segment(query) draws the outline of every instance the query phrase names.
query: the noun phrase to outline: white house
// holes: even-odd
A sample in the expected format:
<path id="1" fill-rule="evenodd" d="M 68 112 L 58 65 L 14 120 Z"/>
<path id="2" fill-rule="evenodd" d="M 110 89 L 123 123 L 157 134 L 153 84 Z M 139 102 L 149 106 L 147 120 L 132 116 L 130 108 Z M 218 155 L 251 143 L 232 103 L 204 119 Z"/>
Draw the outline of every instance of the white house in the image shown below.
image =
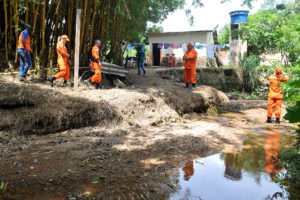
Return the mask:
<path id="1" fill-rule="evenodd" d="M 213 30 L 197 30 L 199 31 L 176 32 L 172 32 L 152 33 L 148 34 L 149 47 L 148 52 L 148 64 L 151 65 L 158 66 L 162 64 L 163 58 L 167 56 L 167 54 L 172 55 L 170 54 L 175 54 L 176 59 L 181 60 L 185 52 L 185 48 L 186 44 L 191 43 L 198 45 L 210 45 L 214 43 L 213 36 Z M 195 48 L 198 53 L 198 57 L 206 60 L 206 52 L 207 52 L 205 47 L 201 48 Z M 165 43 L 166 45 L 162 47 Z M 168 47 L 169 48 L 165 48 L 165 46 Z"/>

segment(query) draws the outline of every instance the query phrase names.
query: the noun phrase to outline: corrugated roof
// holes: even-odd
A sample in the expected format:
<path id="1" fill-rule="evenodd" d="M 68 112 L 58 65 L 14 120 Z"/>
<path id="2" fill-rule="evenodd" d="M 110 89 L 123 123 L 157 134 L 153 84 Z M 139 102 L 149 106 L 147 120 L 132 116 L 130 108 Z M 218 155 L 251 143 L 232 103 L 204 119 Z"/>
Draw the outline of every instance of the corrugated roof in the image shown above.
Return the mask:
<path id="1" fill-rule="evenodd" d="M 191 33 L 206 32 L 213 32 L 213 30 L 196 30 L 194 31 L 189 31 L 175 32 L 162 32 L 152 33 L 148 33 L 149 37 L 151 35 L 158 35 L 173 34 L 187 33 Z"/>

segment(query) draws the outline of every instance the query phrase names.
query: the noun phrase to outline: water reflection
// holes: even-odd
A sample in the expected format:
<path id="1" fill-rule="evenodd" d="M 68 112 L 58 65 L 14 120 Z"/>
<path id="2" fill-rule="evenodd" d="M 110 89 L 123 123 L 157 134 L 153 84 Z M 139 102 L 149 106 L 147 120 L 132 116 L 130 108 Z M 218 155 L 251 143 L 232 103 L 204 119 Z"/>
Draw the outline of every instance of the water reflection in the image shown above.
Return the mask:
<path id="1" fill-rule="evenodd" d="M 266 141 L 265 145 L 266 163 L 264 167 L 264 169 L 265 171 L 270 173 L 270 176 L 273 181 L 277 173 L 283 170 L 283 168 L 278 166 L 277 164 L 279 148 L 280 140 L 280 134 L 279 130 L 266 129 Z"/>
<path id="2" fill-rule="evenodd" d="M 88 195 L 92 194 L 97 199 L 178 199 L 182 200 L 186 199 L 219 200 L 251 200 L 272 199 L 273 194 L 277 192 L 283 192 L 279 185 L 272 181 L 278 172 L 284 169 L 277 167 L 277 158 L 279 149 L 282 149 L 284 145 L 290 143 L 285 137 L 281 135 L 280 130 L 266 129 L 260 129 L 258 134 L 249 134 L 248 139 L 239 146 L 222 153 L 184 163 L 183 168 L 175 169 L 169 173 L 157 174 L 157 176 L 136 176 L 119 179 L 114 183 L 104 180 L 100 180 L 99 184 L 95 185 L 90 183 L 65 183 L 64 186 L 51 186 L 51 188 L 29 188 L 30 191 L 22 190 L 21 196 L 11 195 L 6 195 L 12 199 L 60 199 L 60 197 L 66 197 L 67 192 L 73 194 L 73 197 L 86 194 Z M 174 187 L 169 185 L 170 182 Z"/>
<path id="3" fill-rule="evenodd" d="M 185 174 L 184 175 L 184 180 L 187 181 L 189 180 L 192 175 L 193 177 L 194 172 L 193 161 L 188 161 L 190 162 L 187 162 L 182 170 L 183 170 Z"/>
<path id="4" fill-rule="evenodd" d="M 238 181 L 239 180 L 242 178 L 242 173 L 240 167 L 236 166 L 235 165 L 236 162 L 234 162 L 237 158 L 238 153 L 227 153 L 225 157 L 225 168 L 224 177 L 228 178 L 229 179 Z"/>
<path id="5" fill-rule="evenodd" d="M 202 159 L 204 164 L 200 164 L 195 161 L 187 162 L 181 170 L 177 187 L 179 188 L 177 192 L 172 195 L 170 199 L 196 199 L 211 200 L 220 199 L 224 200 L 241 199 L 245 200 L 264 199 L 272 199 L 273 194 L 277 192 L 285 193 L 279 185 L 273 182 L 275 175 L 283 169 L 277 166 L 277 159 L 279 148 L 281 148 L 289 142 L 284 136 L 280 137 L 280 130 L 266 129 L 261 129 L 259 134 L 250 134 L 248 139 L 243 144 L 242 148 L 233 149 L 230 151 L 210 156 Z"/>

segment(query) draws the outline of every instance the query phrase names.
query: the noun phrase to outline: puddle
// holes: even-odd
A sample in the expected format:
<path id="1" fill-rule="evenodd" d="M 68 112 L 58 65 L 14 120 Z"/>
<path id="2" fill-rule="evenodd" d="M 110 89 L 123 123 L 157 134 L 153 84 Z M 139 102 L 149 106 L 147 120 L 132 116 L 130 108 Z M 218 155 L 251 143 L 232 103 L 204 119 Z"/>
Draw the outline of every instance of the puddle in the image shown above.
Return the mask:
<path id="1" fill-rule="evenodd" d="M 280 134 L 280 130 L 258 128 L 260 129 L 251 130 L 259 135 L 250 134 L 248 139 L 244 143 L 242 149 L 232 149 L 232 150 L 188 162 L 180 169 L 179 181 L 176 187 L 179 189 L 170 198 L 171 200 L 180 199 L 184 200 L 189 199 L 214 200 L 219 199 L 226 200 L 241 199 L 245 200 L 266 199 L 271 199 L 273 195 L 277 192 L 283 193 L 283 196 L 287 196 L 287 193 L 274 181 L 281 172 L 284 173 L 284 169 L 277 167 L 276 162 L 277 153 L 279 149 L 283 149 L 290 142 L 284 134 Z"/>
<path id="2" fill-rule="evenodd" d="M 271 199 L 276 192 L 281 192 L 285 197 L 287 194 L 279 185 L 274 182 L 281 172 L 284 173 L 284 169 L 276 167 L 276 161 L 277 151 L 286 147 L 286 145 L 291 144 L 289 137 L 285 137 L 285 134 L 275 129 L 266 129 L 260 128 L 256 130 L 249 129 L 253 132 L 248 135 L 248 139 L 243 142 L 243 145 L 239 145 L 235 148 L 227 149 L 223 152 L 203 158 L 198 159 L 184 163 L 181 167 L 155 176 L 131 177 L 121 180 L 112 181 L 100 180 L 98 184 L 66 182 L 59 186 L 50 185 L 42 187 L 37 187 L 25 188 L 17 194 L 7 194 L 8 199 L 37 199 L 41 200 L 50 199 L 118 199 L 150 199 L 191 200 L 195 199 L 208 200 L 252 200 Z"/>

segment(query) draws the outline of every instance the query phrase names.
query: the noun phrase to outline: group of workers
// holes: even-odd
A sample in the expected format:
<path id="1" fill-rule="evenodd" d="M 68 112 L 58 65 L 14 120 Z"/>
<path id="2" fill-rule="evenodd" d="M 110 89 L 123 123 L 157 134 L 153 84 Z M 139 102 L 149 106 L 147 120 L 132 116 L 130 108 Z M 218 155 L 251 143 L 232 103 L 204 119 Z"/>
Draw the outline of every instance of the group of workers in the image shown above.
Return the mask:
<path id="1" fill-rule="evenodd" d="M 289 78 L 283 74 L 282 70 L 277 68 L 275 71 L 275 74 L 269 77 L 270 84 L 268 100 L 267 124 L 272 122 L 271 118 L 275 107 L 275 111 L 276 123 L 280 123 L 281 111 L 282 100 L 283 96 L 282 90 L 280 87 L 280 82 L 285 82 L 289 80 Z M 31 59 L 30 53 L 31 49 L 30 42 L 30 34 L 33 28 L 28 24 L 27 24 L 24 31 L 21 32 L 17 45 L 17 51 L 19 55 L 20 64 L 19 75 L 21 81 L 29 82 L 26 77 L 28 70 L 32 64 Z M 53 81 L 63 77 L 64 81 L 63 86 L 67 86 L 67 82 L 70 76 L 70 62 L 69 58 L 70 56 L 67 51 L 65 44 L 70 41 L 67 35 L 61 35 L 58 39 L 56 50 L 58 55 L 58 61 L 60 72 L 53 76 L 48 79 L 53 87 Z M 183 59 L 185 62 L 184 72 L 185 84 L 184 88 L 189 88 L 190 82 L 192 88 L 196 88 L 196 75 L 197 51 L 193 48 L 193 44 L 189 43 L 187 46 L 188 51 L 184 54 Z M 101 71 L 100 50 L 101 42 L 100 40 L 96 40 L 92 50 L 91 67 L 94 72 L 94 75 L 88 79 L 83 81 L 86 85 L 90 84 L 94 84 L 97 89 L 101 87 Z M 137 52 L 138 68 L 138 75 L 140 75 L 142 68 L 144 75 L 146 72 L 144 65 L 145 53 L 140 45 Z"/>
<path id="2" fill-rule="evenodd" d="M 283 82 L 287 82 L 289 79 L 289 77 L 284 75 L 282 70 L 278 68 L 277 68 L 274 75 L 272 75 L 268 78 L 270 83 L 268 98 L 267 121 L 265 122 L 269 123 L 273 123 L 271 119 L 273 114 L 274 107 L 275 109 L 275 114 L 276 120 L 275 122 L 280 125 L 281 109 L 283 94 L 282 90 L 279 85 Z M 186 82 L 185 88 L 189 88 L 189 83 L 191 82 L 192 83 L 192 87 L 195 87 L 196 81 L 196 69 L 197 53 L 198 52 L 193 49 L 193 44 L 189 43 L 187 47 L 188 47 L 188 51 L 184 54 L 183 60 L 185 61 L 185 68 L 184 72 L 185 84 Z"/>
<path id="3" fill-rule="evenodd" d="M 17 45 L 17 50 L 20 62 L 19 77 L 20 80 L 29 83 L 29 80 L 26 78 L 28 70 L 32 64 L 30 52 L 31 52 L 30 39 L 30 34 L 32 30 L 32 26 L 28 24 L 25 27 L 24 31 L 21 32 Z M 63 87 L 67 86 L 67 82 L 70 76 L 70 56 L 65 45 L 70 40 L 67 35 L 63 35 L 58 37 L 57 45 L 56 47 L 58 58 L 57 60 L 59 67 L 60 72 L 47 79 L 53 87 L 54 81 L 60 78 L 64 79 Z M 101 88 L 101 73 L 100 50 L 101 40 L 96 40 L 93 48 L 92 49 L 92 54 L 91 67 L 95 74 L 88 79 L 83 82 L 87 84 L 95 84 L 96 89 Z"/>

